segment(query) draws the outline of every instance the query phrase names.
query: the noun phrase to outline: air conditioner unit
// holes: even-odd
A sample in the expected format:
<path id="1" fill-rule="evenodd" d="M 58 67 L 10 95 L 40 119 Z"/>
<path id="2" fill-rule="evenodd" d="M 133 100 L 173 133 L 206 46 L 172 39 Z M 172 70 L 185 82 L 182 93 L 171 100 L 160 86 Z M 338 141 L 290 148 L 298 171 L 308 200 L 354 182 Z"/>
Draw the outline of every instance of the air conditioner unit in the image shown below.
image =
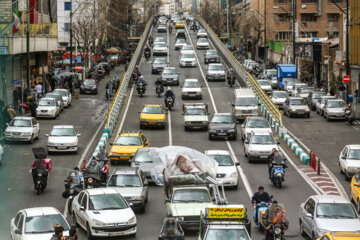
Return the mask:
<path id="1" fill-rule="evenodd" d="M 301 5 L 302 9 L 304 9 L 308 6 L 305 4 L 303 4 Z"/>

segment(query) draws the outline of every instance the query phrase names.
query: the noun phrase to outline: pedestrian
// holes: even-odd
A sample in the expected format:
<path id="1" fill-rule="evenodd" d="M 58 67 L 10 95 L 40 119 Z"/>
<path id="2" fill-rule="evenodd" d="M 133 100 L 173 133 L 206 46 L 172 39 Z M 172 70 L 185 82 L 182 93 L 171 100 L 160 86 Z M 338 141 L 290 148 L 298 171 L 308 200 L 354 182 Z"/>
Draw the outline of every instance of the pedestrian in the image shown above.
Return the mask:
<path id="1" fill-rule="evenodd" d="M 31 98 L 30 102 L 30 106 L 31 116 L 35 118 L 36 118 L 37 113 L 36 112 L 37 104 L 34 98 Z"/>
<path id="2" fill-rule="evenodd" d="M 51 91 L 55 91 L 54 90 L 56 86 L 56 81 L 55 77 L 51 76 L 50 79 L 50 85 Z"/>
<path id="3" fill-rule="evenodd" d="M 20 98 L 21 100 L 21 95 L 18 94 L 18 87 L 16 87 L 13 92 L 14 106 L 15 109 L 18 109 L 18 105 Z"/>
<path id="4" fill-rule="evenodd" d="M 36 84 L 35 89 L 37 92 L 39 96 L 42 96 L 42 92 L 43 88 L 41 82 L 40 81 Z"/>
<path id="5" fill-rule="evenodd" d="M 55 232 L 53 236 L 52 236 L 50 240 L 65 240 L 65 237 L 63 235 L 64 228 L 59 224 L 56 224 L 54 227 Z"/>

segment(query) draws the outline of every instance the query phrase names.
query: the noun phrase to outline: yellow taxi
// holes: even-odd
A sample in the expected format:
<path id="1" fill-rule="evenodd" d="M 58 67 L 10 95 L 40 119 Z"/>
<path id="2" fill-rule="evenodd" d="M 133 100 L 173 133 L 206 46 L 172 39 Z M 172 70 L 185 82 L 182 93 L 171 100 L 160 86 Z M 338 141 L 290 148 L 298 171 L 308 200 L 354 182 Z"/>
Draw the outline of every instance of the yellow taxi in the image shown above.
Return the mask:
<path id="1" fill-rule="evenodd" d="M 166 116 L 165 111 L 162 105 L 158 104 L 158 105 L 145 104 L 142 109 L 140 113 L 139 122 L 140 120 L 140 129 L 142 129 L 145 127 L 159 127 L 164 129 L 165 128 L 166 120 Z"/>
<path id="2" fill-rule="evenodd" d="M 356 208 L 359 213 L 360 213 L 360 200 L 359 202 L 360 196 L 360 185 L 359 187 L 360 181 L 360 171 L 356 171 L 358 172 L 352 177 L 350 188 L 351 192 L 351 197 L 353 201 L 356 205 Z"/>
<path id="3" fill-rule="evenodd" d="M 175 25 L 175 28 L 178 29 L 184 29 L 185 27 L 184 23 L 181 21 L 177 21 Z"/>
<path id="4" fill-rule="evenodd" d="M 358 232 L 330 232 L 325 234 L 319 238 L 317 239 L 320 240 L 360 240 L 360 233 Z"/>
<path id="5" fill-rule="evenodd" d="M 111 164 L 115 164 L 120 162 L 124 163 L 125 162 L 131 161 L 135 153 L 139 148 L 150 147 L 149 141 L 148 140 L 146 136 L 141 132 L 122 132 L 113 143 L 109 144 L 113 146 L 112 147 L 109 155 Z"/>

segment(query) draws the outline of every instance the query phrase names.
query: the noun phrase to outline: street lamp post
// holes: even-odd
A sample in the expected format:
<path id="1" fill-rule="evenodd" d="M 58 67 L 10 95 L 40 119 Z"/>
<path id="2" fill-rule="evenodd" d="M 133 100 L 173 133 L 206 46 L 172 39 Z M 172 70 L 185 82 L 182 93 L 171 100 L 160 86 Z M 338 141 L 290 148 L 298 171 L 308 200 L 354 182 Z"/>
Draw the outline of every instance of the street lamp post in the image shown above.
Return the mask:
<path id="1" fill-rule="evenodd" d="M 73 66 L 73 37 L 72 20 L 72 14 L 73 16 L 72 7 L 72 0 L 70 0 L 70 71 L 72 70 Z"/>
<path id="2" fill-rule="evenodd" d="M 29 18 L 29 10 L 30 12 L 29 1 L 31 0 L 26 0 L 27 8 L 27 12 L 26 10 L 27 16 L 26 14 L 27 22 L 26 38 L 27 56 L 27 66 L 26 70 L 27 76 L 27 89 L 29 95 L 30 93 L 30 40 L 29 27 L 29 23 L 30 19 Z"/>

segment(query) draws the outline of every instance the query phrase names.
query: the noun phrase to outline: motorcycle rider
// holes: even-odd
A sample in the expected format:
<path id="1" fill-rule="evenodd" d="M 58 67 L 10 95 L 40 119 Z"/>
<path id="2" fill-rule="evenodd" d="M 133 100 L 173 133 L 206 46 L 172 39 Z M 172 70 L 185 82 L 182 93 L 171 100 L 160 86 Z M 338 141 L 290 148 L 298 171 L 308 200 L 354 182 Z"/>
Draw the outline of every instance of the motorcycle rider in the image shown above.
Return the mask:
<path id="1" fill-rule="evenodd" d="M 272 173 L 273 167 L 275 165 L 283 165 L 284 168 L 287 168 L 287 166 L 284 160 L 281 156 L 279 152 L 274 148 L 273 147 L 272 152 L 268 157 L 268 165 L 269 179 L 273 178 L 272 177 Z M 284 176 L 283 176 L 282 180 L 285 181 Z"/>
<path id="2" fill-rule="evenodd" d="M 82 174 L 77 166 L 76 168 L 75 166 L 74 171 L 70 176 L 70 177 L 72 180 L 72 184 L 75 185 L 82 185 L 83 190 L 85 187 L 83 174 Z"/>
<path id="3" fill-rule="evenodd" d="M 175 102 L 175 96 L 174 92 L 170 89 L 169 89 L 165 92 L 164 96 L 165 102 L 165 106 L 166 104 L 167 97 L 168 99 L 169 97 L 173 99 L 173 105 Z"/>
<path id="4" fill-rule="evenodd" d="M 269 203 L 271 204 L 272 200 L 271 201 L 271 197 L 266 191 L 265 193 L 264 188 L 263 186 L 259 186 L 258 188 L 258 192 L 255 193 L 252 198 L 252 203 L 254 207 L 255 209 L 256 207 L 256 213 L 258 210 L 258 204 L 262 202 Z M 258 214 L 255 215 L 256 219 L 255 220 L 257 221 Z"/>
<path id="5" fill-rule="evenodd" d="M 265 227 L 265 240 L 269 240 L 270 239 L 270 235 L 273 231 L 270 231 L 271 227 L 271 225 L 276 224 L 280 224 L 282 229 L 283 230 L 287 230 L 289 224 L 285 217 L 285 211 L 282 207 L 278 205 L 278 203 L 275 199 L 272 204 L 266 211 L 263 219 L 263 223 Z"/>
<path id="6" fill-rule="evenodd" d="M 158 87 L 159 85 L 161 92 L 165 92 L 164 91 L 163 83 L 160 77 L 156 79 L 158 80 L 155 81 L 155 86 Z"/>
<path id="7" fill-rule="evenodd" d="M 151 57 L 151 50 L 147 44 L 144 50 L 144 55 L 147 60 Z"/>
<path id="8" fill-rule="evenodd" d="M 227 79 L 228 81 L 232 79 L 235 79 L 236 77 L 235 72 L 233 68 L 230 68 L 227 75 Z"/>
<path id="9" fill-rule="evenodd" d="M 108 173 L 109 173 L 109 161 L 107 161 L 104 165 L 102 169 L 101 168 L 102 177 L 101 175 L 102 179 L 102 182 L 106 182 Z"/>
<path id="10" fill-rule="evenodd" d="M 148 41 L 149 45 L 152 45 L 153 44 L 153 40 L 154 40 L 152 36 L 153 35 L 150 35 Z"/>
<path id="11" fill-rule="evenodd" d="M 170 23 L 168 29 L 169 29 L 169 33 L 172 33 L 172 25 Z"/>
<path id="12" fill-rule="evenodd" d="M 140 87 L 141 83 L 143 86 L 143 90 L 145 94 L 146 88 L 146 86 L 147 84 L 143 76 L 140 76 L 137 82 L 137 88 L 139 95 L 140 93 Z"/>
<path id="13" fill-rule="evenodd" d="M 64 240 L 66 239 L 63 235 L 64 228 L 59 224 L 55 224 L 57 225 L 54 225 L 54 228 L 55 232 L 51 238 L 50 240 Z"/>
<path id="14" fill-rule="evenodd" d="M 139 78 L 141 75 L 139 68 L 139 67 L 140 66 L 136 65 L 133 71 L 133 77 Z"/>
<path id="15" fill-rule="evenodd" d="M 98 174 L 100 171 L 100 167 L 99 163 L 95 160 L 91 160 L 90 164 L 86 170 L 88 173 L 93 174 Z"/>

